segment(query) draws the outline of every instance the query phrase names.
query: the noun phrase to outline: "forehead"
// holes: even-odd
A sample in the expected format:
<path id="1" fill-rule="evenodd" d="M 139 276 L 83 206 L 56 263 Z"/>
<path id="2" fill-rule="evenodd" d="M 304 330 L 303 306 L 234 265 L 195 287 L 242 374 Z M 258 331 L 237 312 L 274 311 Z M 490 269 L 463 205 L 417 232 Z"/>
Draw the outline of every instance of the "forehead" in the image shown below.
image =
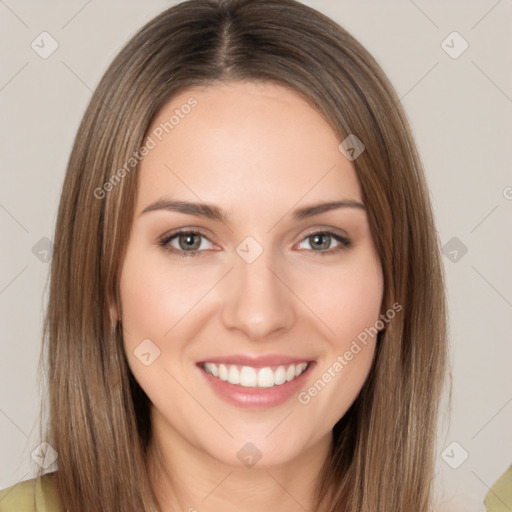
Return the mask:
<path id="1" fill-rule="evenodd" d="M 230 82 L 205 88 L 190 88 L 175 96 L 162 108 L 153 121 L 147 135 L 152 138 L 154 146 L 144 158 L 140 167 L 138 206 L 139 211 L 150 201 L 162 196 L 221 203 L 229 210 L 229 204 L 256 208 L 269 207 L 276 204 L 291 206 L 303 198 L 308 201 L 347 198 L 361 201 L 361 192 L 354 168 L 338 149 L 340 141 L 325 119 L 299 95 L 287 88 L 272 83 Z"/>

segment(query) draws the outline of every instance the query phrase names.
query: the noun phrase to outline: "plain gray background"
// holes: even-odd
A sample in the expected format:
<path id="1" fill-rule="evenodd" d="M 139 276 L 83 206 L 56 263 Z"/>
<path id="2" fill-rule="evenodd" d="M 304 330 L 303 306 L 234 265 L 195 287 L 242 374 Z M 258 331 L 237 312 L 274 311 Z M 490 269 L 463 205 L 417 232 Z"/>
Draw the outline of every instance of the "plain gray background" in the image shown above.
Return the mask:
<path id="1" fill-rule="evenodd" d="M 491 485 L 512 462 L 512 387 L 511 382 L 512 342 L 512 250 L 510 222 L 512 207 L 512 14 L 512 1 L 399 1 L 313 0 L 305 2 L 330 16 L 360 40 L 377 59 L 396 88 L 409 118 L 424 163 L 443 247 L 450 315 L 450 338 L 453 367 L 453 404 L 439 428 L 436 482 L 440 511 L 483 512 L 483 498 Z M 0 24 L 1 44 L 0 90 L 2 162 L 0 196 L 0 223 L 3 243 L 0 282 L 1 338 L 0 443 L 0 489 L 34 476 L 37 466 L 30 454 L 37 448 L 37 418 L 39 398 L 44 389 L 36 379 L 47 272 L 47 249 L 51 242 L 62 180 L 75 132 L 93 90 L 109 63 L 135 31 L 174 1 L 44 1 L 0 0 Z M 48 57 L 53 38 L 59 47 Z"/>

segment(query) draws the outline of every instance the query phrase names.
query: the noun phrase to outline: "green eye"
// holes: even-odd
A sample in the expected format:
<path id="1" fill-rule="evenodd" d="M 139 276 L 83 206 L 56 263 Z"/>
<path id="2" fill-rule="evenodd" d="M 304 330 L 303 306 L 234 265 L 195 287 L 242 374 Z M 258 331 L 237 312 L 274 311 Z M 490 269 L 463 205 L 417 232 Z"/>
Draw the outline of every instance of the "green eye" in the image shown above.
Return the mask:
<path id="1" fill-rule="evenodd" d="M 326 231 L 317 231 L 306 236 L 301 244 L 308 240 L 311 248 L 309 250 L 315 254 L 324 255 L 329 255 L 350 247 L 352 242 L 347 238 L 332 232 Z M 332 248 L 332 241 L 337 241 L 339 245 L 336 247 Z"/>
<path id="2" fill-rule="evenodd" d="M 208 240 L 205 236 L 196 231 L 179 231 L 163 238 L 159 243 L 162 248 L 180 257 L 190 257 L 197 256 L 205 249 L 201 249 L 202 243 L 201 238 Z M 170 243 L 177 239 L 178 247 L 174 246 Z"/>
<path id="3" fill-rule="evenodd" d="M 192 233 L 187 233 L 185 234 L 183 233 L 179 235 L 178 234 L 177 238 L 180 248 L 186 251 L 190 250 L 194 251 L 199 249 L 201 245 L 200 235 Z"/>

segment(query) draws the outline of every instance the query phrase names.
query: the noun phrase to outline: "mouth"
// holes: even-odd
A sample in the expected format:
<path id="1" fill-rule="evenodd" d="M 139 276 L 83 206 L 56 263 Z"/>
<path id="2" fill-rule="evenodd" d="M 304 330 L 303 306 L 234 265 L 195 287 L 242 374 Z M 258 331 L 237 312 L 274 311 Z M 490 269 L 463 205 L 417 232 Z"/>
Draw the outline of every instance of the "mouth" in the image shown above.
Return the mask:
<path id="1" fill-rule="evenodd" d="M 206 373 L 222 381 L 248 388 L 271 388 L 276 386 L 280 386 L 297 378 L 308 369 L 310 362 L 303 362 L 295 364 L 267 366 L 258 368 L 251 366 L 243 366 L 231 364 L 219 364 L 212 362 L 205 362 L 200 365 Z"/>
<path id="2" fill-rule="evenodd" d="M 284 356 L 261 356 L 257 357 L 237 356 L 229 356 L 221 358 L 212 358 L 196 363 L 206 381 L 219 398 L 239 408 L 267 408 L 282 404 L 289 400 L 301 390 L 316 363 L 312 360 L 292 358 Z"/>

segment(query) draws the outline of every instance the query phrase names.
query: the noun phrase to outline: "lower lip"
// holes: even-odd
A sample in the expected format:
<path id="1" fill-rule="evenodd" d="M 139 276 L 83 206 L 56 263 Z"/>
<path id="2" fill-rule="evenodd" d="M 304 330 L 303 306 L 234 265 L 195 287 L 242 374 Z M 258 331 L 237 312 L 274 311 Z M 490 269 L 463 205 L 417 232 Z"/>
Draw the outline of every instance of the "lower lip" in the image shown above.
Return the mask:
<path id="1" fill-rule="evenodd" d="M 306 370 L 300 375 L 292 380 L 281 385 L 265 388 L 244 387 L 239 385 L 235 385 L 212 376 L 199 366 L 201 372 L 206 380 L 220 398 L 229 403 L 241 408 L 265 408 L 274 407 L 282 404 L 298 393 L 306 380 L 315 363 L 310 361 Z"/>

